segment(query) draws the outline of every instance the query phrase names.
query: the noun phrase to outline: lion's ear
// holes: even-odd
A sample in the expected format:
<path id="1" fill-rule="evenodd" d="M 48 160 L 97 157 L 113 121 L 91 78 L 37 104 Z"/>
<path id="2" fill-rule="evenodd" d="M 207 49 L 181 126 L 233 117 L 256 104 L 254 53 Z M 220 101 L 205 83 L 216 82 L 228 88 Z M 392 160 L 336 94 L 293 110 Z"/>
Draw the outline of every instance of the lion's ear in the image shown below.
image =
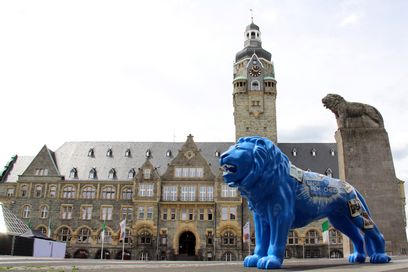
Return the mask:
<path id="1" fill-rule="evenodd" d="M 237 142 L 238 143 L 246 142 L 245 141 L 245 137 L 240 137 Z"/>
<path id="2" fill-rule="evenodd" d="M 266 143 L 264 139 L 262 138 L 258 138 L 256 141 L 255 145 L 257 146 L 261 146 L 265 148 L 266 148 Z"/>

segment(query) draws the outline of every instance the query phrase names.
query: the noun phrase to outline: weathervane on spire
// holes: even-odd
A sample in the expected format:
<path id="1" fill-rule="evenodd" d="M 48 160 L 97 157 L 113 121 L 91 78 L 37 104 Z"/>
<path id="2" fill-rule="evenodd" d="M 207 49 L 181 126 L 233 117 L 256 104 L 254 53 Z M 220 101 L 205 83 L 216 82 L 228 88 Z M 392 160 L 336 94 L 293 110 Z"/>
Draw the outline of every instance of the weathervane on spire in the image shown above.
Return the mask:
<path id="1" fill-rule="evenodd" d="M 253 23 L 253 9 L 250 9 L 251 17 L 251 23 Z"/>

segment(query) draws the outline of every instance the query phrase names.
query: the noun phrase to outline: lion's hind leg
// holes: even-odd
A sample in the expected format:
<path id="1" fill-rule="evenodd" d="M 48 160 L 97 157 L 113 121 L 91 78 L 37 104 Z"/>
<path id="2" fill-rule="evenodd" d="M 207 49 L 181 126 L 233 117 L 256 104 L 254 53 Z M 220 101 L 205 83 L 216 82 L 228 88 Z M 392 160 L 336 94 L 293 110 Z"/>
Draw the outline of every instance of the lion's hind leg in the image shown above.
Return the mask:
<path id="1" fill-rule="evenodd" d="M 354 248 L 354 253 L 349 256 L 349 263 L 364 263 L 366 256 L 364 248 L 364 241 L 363 237 L 360 233 L 360 231 L 353 221 L 348 218 L 349 217 L 339 213 L 336 213 L 329 216 L 329 220 L 332 225 L 338 230 L 350 238 L 353 244 Z"/>

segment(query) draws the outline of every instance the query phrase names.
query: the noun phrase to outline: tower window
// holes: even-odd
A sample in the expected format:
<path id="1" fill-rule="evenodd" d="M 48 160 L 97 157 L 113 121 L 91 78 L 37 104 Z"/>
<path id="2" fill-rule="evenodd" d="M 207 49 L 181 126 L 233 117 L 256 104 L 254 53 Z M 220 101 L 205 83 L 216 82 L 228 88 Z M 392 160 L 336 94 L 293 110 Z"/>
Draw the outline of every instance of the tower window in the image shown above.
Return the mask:
<path id="1" fill-rule="evenodd" d="M 260 86 L 259 81 L 255 80 L 251 82 L 251 90 L 260 90 Z"/>
<path id="2" fill-rule="evenodd" d="M 251 39 L 254 39 L 255 37 L 255 32 L 251 32 Z"/>

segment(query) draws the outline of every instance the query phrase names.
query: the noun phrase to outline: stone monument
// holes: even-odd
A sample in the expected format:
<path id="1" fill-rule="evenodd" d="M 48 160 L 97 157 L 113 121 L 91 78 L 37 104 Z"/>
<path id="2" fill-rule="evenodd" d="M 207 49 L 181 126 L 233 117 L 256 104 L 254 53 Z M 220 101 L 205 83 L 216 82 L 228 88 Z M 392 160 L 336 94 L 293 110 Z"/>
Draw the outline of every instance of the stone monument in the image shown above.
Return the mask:
<path id="1" fill-rule="evenodd" d="M 339 173 L 340 179 L 346 180 L 361 192 L 371 210 L 371 214 L 374 221 L 382 231 L 386 242 L 386 252 L 393 255 L 407 254 L 407 247 L 405 205 L 405 198 L 403 192 L 403 182 L 399 181 L 396 176 L 387 132 L 384 127 L 384 121 L 379 111 L 370 105 L 346 101 L 343 97 L 335 94 L 329 94 L 321 100 L 325 107 L 329 109 L 335 114 L 338 126 L 335 136 L 338 148 Z"/>

